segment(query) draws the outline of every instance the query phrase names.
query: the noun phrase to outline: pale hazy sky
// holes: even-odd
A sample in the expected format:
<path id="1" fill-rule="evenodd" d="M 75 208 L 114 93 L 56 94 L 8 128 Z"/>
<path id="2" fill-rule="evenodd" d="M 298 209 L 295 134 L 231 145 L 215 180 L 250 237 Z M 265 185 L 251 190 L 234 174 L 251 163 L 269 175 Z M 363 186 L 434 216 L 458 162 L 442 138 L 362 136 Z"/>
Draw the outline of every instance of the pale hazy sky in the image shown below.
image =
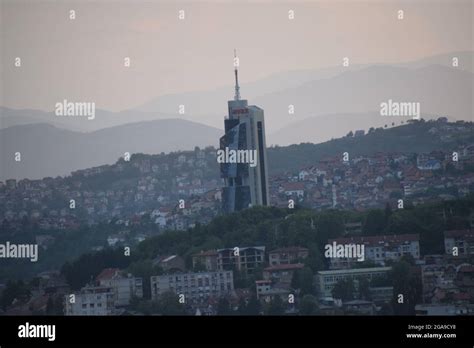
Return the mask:
<path id="1" fill-rule="evenodd" d="M 316 69 L 342 64 L 342 57 L 349 57 L 351 64 L 365 63 L 402 62 L 448 52 L 473 49 L 473 0 L 417 1 L 308 1 L 304 2 L 238 1 L 80 1 L 43 1 L 1 0 L 1 52 L 2 80 L 0 105 L 16 108 L 33 108 L 52 111 L 55 103 L 64 99 L 75 101 L 95 101 L 97 107 L 114 111 L 132 108 L 160 95 L 179 92 L 212 89 L 233 83 L 233 49 L 237 47 L 241 65 L 240 80 L 245 83 L 282 71 L 304 69 Z M 131 68 L 123 67 L 124 57 L 131 57 Z M 21 57 L 22 68 L 14 68 L 15 57 Z M 179 20 L 177 12 L 181 9 L 185 11 L 185 20 Z M 295 10 L 295 20 L 288 20 L 288 10 Z M 70 9 L 76 10 L 76 20 L 69 20 Z M 396 12 L 404 9 L 404 20 L 398 20 Z"/>

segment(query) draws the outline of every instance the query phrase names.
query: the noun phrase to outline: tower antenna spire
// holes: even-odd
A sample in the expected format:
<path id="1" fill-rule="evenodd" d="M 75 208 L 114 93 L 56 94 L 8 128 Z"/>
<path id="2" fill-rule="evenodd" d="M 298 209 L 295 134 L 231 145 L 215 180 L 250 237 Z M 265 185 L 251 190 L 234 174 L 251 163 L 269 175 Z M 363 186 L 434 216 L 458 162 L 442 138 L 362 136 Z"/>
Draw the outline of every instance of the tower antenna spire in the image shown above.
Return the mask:
<path id="1" fill-rule="evenodd" d="M 236 49 L 234 49 L 234 64 L 235 82 L 235 93 L 234 100 L 240 100 L 240 89 L 238 81 L 238 61 L 236 51 Z"/>

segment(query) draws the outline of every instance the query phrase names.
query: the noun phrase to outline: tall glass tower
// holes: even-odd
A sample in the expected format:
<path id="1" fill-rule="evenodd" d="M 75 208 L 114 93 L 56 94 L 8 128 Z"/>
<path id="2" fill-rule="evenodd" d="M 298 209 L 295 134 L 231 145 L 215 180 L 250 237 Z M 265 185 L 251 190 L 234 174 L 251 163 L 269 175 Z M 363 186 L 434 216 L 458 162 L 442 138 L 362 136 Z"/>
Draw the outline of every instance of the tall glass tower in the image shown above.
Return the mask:
<path id="1" fill-rule="evenodd" d="M 238 69 L 235 65 L 235 93 L 234 100 L 228 100 L 228 116 L 225 120 L 225 134 L 220 139 L 220 149 L 239 150 L 256 150 L 257 160 L 257 164 L 253 167 L 246 163 L 221 163 L 220 168 L 221 176 L 224 180 L 225 185 L 223 189 L 222 200 L 223 208 L 224 212 L 232 212 L 241 210 L 256 205 L 269 205 L 268 182 L 268 174 L 265 133 L 264 110 L 256 106 L 249 106 L 247 100 L 240 99 L 240 89 L 238 81 Z"/>

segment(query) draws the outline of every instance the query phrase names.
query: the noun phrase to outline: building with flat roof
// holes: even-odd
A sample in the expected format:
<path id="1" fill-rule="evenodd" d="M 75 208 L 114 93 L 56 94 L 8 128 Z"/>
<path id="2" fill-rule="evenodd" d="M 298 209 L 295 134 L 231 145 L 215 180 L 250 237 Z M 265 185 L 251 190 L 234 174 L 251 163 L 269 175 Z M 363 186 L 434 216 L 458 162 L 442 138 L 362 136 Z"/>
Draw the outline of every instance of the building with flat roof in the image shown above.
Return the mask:
<path id="1" fill-rule="evenodd" d="M 317 272 L 316 280 L 320 297 L 332 297 L 332 291 L 335 285 L 341 280 L 346 280 L 351 279 L 355 281 L 356 289 L 359 278 L 365 278 L 370 280 L 377 276 L 385 276 L 393 268 L 389 267 L 375 267 L 373 268 L 343 269 L 339 270 L 333 270 L 321 271 Z"/>
<path id="2" fill-rule="evenodd" d="M 255 269 L 263 264 L 265 260 L 265 246 L 253 246 L 251 247 L 242 247 L 218 249 L 217 266 L 218 270 L 237 270 L 246 274 L 251 274 Z"/>
<path id="3" fill-rule="evenodd" d="M 420 257 L 419 234 L 405 234 L 402 235 L 361 236 L 347 237 L 331 239 L 327 242 L 331 245 L 334 241 L 337 245 L 347 245 L 351 244 L 360 245 L 364 245 L 364 259 L 372 261 L 378 265 L 384 266 L 388 260 L 397 261 L 405 255 L 410 255 L 417 261 Z M 330 268 L 335 269 L 350 268 L 358 262 L 356 258 L 330 258 Z"/>
<path id="4" fill-rule="evenodd" d="M 98 316 L 113 315 L 116 313 L 115 306 L 115 293 L 113 287 L 103 286 L 87 286 L 82 288 L 80 292 L 74 294 L 74 302 L 71 301 L 71 295 L 65 295 L 65 315 L 70 316 Z"/>
<path id="5" fill-rule="evenodd" d="M 132 298 L 143 298 L 143 285 L 142 278 L 138 278 L 124 272 L 116 268 L 106 268 L 95 278 L 98 285 L 112 288 L 114 295 L 114 303 L 115 307 L 128 306 Z"/>
<path id="6" fill-rule="evenodd" d="M 178 295 L 184 294 L 186 303 L 197 304 L 206 302 L 211 298 L 218 298 L 235 294 L 234 293 L 233 271 L 219 271 L 215 272 L 180 273 L 151 277 L 151 291 L 152 299 L 157 300 L 163 294 L 170 291 Z"/>

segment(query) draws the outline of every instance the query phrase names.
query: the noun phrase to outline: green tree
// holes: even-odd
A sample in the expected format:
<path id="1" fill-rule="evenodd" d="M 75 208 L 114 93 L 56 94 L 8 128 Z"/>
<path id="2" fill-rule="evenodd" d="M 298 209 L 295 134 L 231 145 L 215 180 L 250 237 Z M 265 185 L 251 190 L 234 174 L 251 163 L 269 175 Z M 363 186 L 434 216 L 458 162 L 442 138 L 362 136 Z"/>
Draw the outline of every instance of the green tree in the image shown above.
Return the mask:
<path id="1" fill-rule="evenodd" d="M 221 298 L 218 303 L 217 311 L 217 315 L 230 315 L 232 314 L 232 310 L 229 302 L 227 298 Z"/>
<path id="2" fill-rule="evenodd" d="M 46 308 L 46 314 L 49 315 L 53 314 L 54 308 L 54 303 L 52 297 L 48 297 Z"/>
<path id="3" fill-rule="evenodd" d="M 165 315 L 182 315 L 186 314 L 185 308 L 184 304 L 180 303 L 178 295 L 170 291 L 169 292 L 163 293 L 160 297 L 158 301 L 158 310 L 160 314 Z"/>
<path id="4" fill-rule="evenodd" d="M 295 290 L 296 290 L 300 289 L 301 285 L 300 274 L 299 270 L 297 270 L 293 272 L 291 283 L 291 288 Z"/>
<path id="5" fill-rule="evenodd" d="M 316 272 L 324 269 L 325 265 L 323 256 L 318 247 L 316 243 L 314 243 L 308 247 L 309 251 L 309 254 L 307 258 L 303 260 L 301 260 L 304 264 L 307 267 L 311 269 L 313 273 L 317 273 Z"/>
<path id="6" fill-rule="evenodd" d="M 363 278 L 359 278 L 358 282 L 358 286 L 359 298 L 363 300 L 370 300 L 371 298 L 370 288 L 370 284 L 369 280 L 365 277 L 361 277 Z"/>
<path id="7" fill-rule="evenodd" d="M 124 255 L 123 249 L 119 248 L 115 249 L 106 249 L 98 252 L 83 254 L 79 258 L 72 262 L 66 262 L 61 269 L 61 273 L 65 276 L 66 280 L 73 290 L 76 290 L 82 287 L 87 283 L 91 281 L 105 268 L 117 268 L 121 269 L 127 267 L 131 262 L 131 257 Z"/>
<path id="8" fill-rule="evenodd" d="M 237 309 L 237 314 L 240 315 L 247 315 L 247 304 L 246 300 L 242 297 L 239 300 L 239 301 Z"/>
<path id="9" fill-rule="evenodd" d="M 385 214 L 384 228 L 386 227 L 392 214 L 392 209 L 390 203 L 387 202 L 385 206 L 384 216 Z"/>
<path id="10" fill-rule="evenodd" d="M 314 278 L 312 270 L 308 267 L 305 267 L 302 269 L 294 271 L 292 276 L 291 287 L 296 290 L 299 289 L 302 295 L 307 294 L 313 294 L 314 290 L 313 280 Z"/>
<path id="11" fill-rule="evenodd" d="M 1 296 L 0 301 L 1 309 L 5 310 L 10 306 L 15 299 L 27 299 L 30 295 L 30 290 L 26 284 L 21 280 L 17 281 L 9 281 L 6 286 Z"/>
<path id="12" fill-rule="evenodd" d="M 300 284 L 301 294 L 303 295 L 308 294 L 312 294 L 314 291 L 314 278 L 313 273 L 311 269 L 307 267 L 305 267 L 301 270 L 300 279 Z"/>
<path id="13" fill-rule="evenodd" d="M 261 311 L 261 306 L 260 302 L 254 294 L 249 300 L 246 306 L 245 316 L 246 315 L 260 315 Z"/>
<path id="14" fill-rule="evenodd" d="M 354 283 L 352 279 L 340 279 L 335 285 L 332 291 L 333 298 L 340 299 L 343 301 L 349 301 L 354 299 L 354 294 L 355 290 Z"/>
<path id="15" fill-rule="evenodd" d="M 366 217 L 365 222 L 363 228 L 363 233 L 366 235 L 378 235 L 382 234 L 386 226 L 386 219 L 385 215 L 383 211 L 379 209 L 373 209 L 375 210 L 370 210 Z"/>
<path id="16" fill-rule="evenodd" d="M 268 315 L 280 315 L 284 314 L 285 310 L 283 301 L 280 296 L 275 296 L 270 302 L 267 308 L 266 313 Z"/>
<path id="17" fill-rule="evenodd" d="M 205 266 L 202 262 L 198 261 L 199 262 L 196 262 L 193 268 L 194 273 L 195 272 L 199 272 L 206 271 L 206 267 Z"/>
<path id="18" fill-rule="evenodd" d="M 304 295 L 302 299 L 299 308 L 299 313 L 302 315 L 313 315 L 317 314 L 318 310 L 318 303 L 316 298 L 312 295 Z"/>
<path id="19" fill-rule="evenodd" d="M 415 315 L 415 306 L 418 301 L 420 301 L 421 289 L 421 283 L 419 278 L 415 276 L 411 270 L 411 265 L 407 262 L 402 260 L 402 261 L 397 262 L 392 265 L 391 278 L 393 282 L 394 292 L 394 297 L 392 302 L 394 314 L 399 315 Z"/>

